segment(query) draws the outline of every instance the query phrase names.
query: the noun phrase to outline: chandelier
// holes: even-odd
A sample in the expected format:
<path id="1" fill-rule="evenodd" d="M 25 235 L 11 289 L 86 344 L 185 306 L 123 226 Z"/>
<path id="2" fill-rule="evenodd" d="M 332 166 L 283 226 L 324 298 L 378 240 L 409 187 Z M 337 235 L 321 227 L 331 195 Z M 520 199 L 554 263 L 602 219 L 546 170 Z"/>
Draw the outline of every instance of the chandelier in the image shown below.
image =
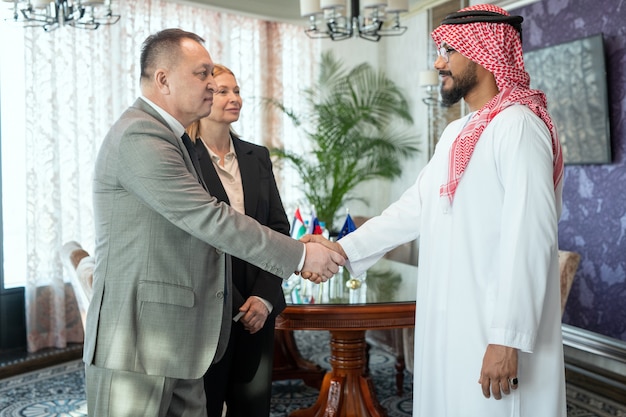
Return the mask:
<path id="1" fill-rule="evenodd" d="M 404 34 L 407 28 L 400 25 L 400 13 L 408 11 L 408 0 L 360 0 L 304 0 L 300 0 L 300 8 L 301 16 L 309 18 L 309 28 L 304 32 L 311 38 L 329 38 L 334 41 L 342 40 L 357 36 L 364 39 L 376 42 L 384 36 L 398 36 Z M 350 16 L 341 13 L 349 7 L 350 11 Z M 363 9 L 363 14 L 361 14 L 361 5 Z"/>
<path id="2" fill-rule="evenodd" d="M 7 19 L 21 24 L 25 27 L 41 27 L 46 31 L 51 31 L 65 25 L 83 29 L 93 30 L 97 29 L 102 25 L 111 25 L 117 23 L 120 19 L 120 15 L 113 14 L 110 0 L 6 0 L 2 2 L 12 3 L 12 19 Z"/>

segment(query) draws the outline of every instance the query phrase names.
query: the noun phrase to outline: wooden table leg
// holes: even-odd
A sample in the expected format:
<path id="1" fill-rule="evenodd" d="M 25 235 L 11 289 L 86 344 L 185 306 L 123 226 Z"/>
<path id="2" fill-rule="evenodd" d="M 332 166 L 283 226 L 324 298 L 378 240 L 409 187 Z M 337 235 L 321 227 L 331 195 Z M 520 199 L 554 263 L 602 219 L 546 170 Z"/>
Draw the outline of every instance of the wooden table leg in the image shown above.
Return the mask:
<path id="1" fill-rule="evenodd" d="M 330 348 L 331 352 L 330 362 L 332 369 L 324 378 L 317 401 L 312 407 L 295 411 L 291 413 L 289 417 L 386 417 L 387 413 L 379 404 L 370 378 L 366 373 L 366 343 L 364 330 L 341 330 L 331 332 Z"/>
<path id="2" fill-rule="evenodd" d="M 276 329 L 275 334 L 274 360 L 273 365 L 272 380 L 298 379 L 302 379 L 306 385 L 319 390 L 326 372 L 323 368 L 316 364 L 303 358 L 298 349 L 292 330 L 282 330 Z"/>

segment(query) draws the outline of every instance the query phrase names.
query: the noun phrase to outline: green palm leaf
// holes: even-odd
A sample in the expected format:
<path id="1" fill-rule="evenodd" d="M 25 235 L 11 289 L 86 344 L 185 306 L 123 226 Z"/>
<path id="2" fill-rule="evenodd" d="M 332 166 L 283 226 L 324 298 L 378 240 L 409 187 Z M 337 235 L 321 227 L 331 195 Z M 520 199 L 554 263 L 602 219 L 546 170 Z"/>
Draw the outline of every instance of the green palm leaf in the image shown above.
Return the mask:
<path id="1" fill-rule="evenodd" d="M 312 151 L 305 156 L 285 149 L 272 149 L 272 153 L 281 161 L 289 163 L 299 175 L 304 185 L 304 193 L 309 203 L 315 208 L 318 218 L 332 228 L 338 212 L 347 202 L 355 200 L 367 201 L 350 194 L 354 188 L 362 182 L 380 178 L 392 180 L 401 174 L 400 161 L 418 152 L 418 142 L 416 137 L 408 132 L 413 123 L 407 100 L 398 86 L 382 72 L 365 63 L 346 70 L 342 62 L 328 52 L 322 55 L 321 66 L 317 83 L 303 91 L 304 108 L 298 111 L 287 108 L 278 100 L 268 98 L 264 101 L 280 111 L 302 130 L 303 134 L 310 143 Z"/>

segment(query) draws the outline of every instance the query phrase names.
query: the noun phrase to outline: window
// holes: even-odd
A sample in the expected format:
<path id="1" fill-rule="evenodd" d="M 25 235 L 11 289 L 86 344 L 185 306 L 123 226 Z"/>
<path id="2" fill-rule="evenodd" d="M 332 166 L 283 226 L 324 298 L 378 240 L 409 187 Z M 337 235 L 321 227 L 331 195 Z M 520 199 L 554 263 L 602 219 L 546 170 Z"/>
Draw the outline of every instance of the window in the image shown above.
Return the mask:
<path id="1" fill-rule="evenodd" d="M 2 243 L 4 264 L 3 283 L 5 288 L 11 288 L 24 285 L 26 256 L 25 212 L 26 193 L 25 176 L 16 174 L 23 171 L 25 156 L 24 136 L 25 126 L 24 46 L 22 29 L 6 23 L 0 23 L 0 95 L 0 146 L 2 183 L 0 189 L 2 193 L 2 223 L 3 239 Z"/>

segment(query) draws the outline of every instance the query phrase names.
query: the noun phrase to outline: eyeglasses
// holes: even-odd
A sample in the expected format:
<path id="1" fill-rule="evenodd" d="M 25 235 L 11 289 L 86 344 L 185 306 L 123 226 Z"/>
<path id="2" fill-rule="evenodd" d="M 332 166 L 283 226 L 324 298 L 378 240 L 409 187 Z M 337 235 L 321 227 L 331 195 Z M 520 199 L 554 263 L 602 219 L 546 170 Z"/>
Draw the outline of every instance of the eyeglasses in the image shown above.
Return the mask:
<path id="1" fill-rule="evenodd" d="M 439 47 L 437 51 L 439 56 L 441 56 L 447 64 L 449 61 L 449 57 L 451 53 L 456 52 L 456 50 L 448 46 L 443 45 Z"/>

